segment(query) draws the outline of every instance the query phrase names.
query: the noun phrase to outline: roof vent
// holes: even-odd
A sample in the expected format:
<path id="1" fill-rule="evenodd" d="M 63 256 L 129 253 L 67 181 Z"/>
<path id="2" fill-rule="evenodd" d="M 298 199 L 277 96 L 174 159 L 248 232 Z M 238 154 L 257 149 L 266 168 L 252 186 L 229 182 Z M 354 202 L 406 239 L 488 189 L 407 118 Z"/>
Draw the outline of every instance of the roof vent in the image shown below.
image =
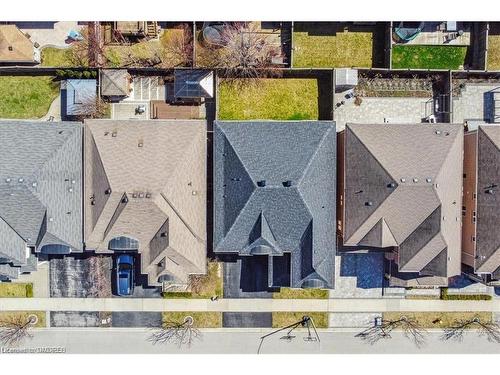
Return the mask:
<path id="1" fill-rule="evenodd" d="M 292 182 L 291 180 L 287 180 L 283 182 L 283 186 L 286 187 L 290 187 L 292 186 Z"/>
<path id="2" fill-rule="evenodd" d="M 62 130 L 58 131 L 59 136 L 60 135 L 64 133 L 63 132 L 65 131 Z"/>
<path id="3" fill-rule="evenodd" d="M 13 51 L 13 46 L 9 45 L 11 46 L 8 46 L 8 50 L 11 51 Z"/>
<path id="4" fill-rule="evenodd" d="M 230 179 L 233 181 L 241 181 L 241 178 L 237 177 L 234 177 Z"/>
<path id="5" fill-rule="evenodd" d="M 24 179 L 23 178 L 19 178 L 18 181 L 19 183 L 23 183 L 24 181 Z"/>
<path id="6" fill-rule="evenodd" d="M 6 178 L 5 181 L 6 183 L 10 183 L 11 182 L 11 178 Z"/>
<path id="7" fill-rule="evenodd" d="M 437 184 L 436 182 L 435 187 L 438 188 L 439 186 L 438 182 Z"/>
<path id="8" fill-rule="evenodd" d="M 365 204 L 365 206 L 373 206 L 373 202 L 371 201 L 366 201 Z"/>
<path id="9" fill-rule="evenodd" d="M 36 181 L 32 183 L 32 187 L 37 187 L 37 182 Z"/>
<path id="10" fill-rule="evenodd" d="M 116 137 L 117 135 L 117 131 L 113 131 L 112 133 L 112 137 Z"/>
<path id="11" fill-rule="evenodd" d="M 72 187 L 71 186 L 68 190 L 68 192 L 72 193 L 74 191 Z"/>
<path id="12" fill-rule="evenodd" d="M 435 130 L 435 134 L 437 135 L 441 135 L 441 131 L 439 130 Z"/>
<path id="13" fill-rule="evenodd" d="M 259 180 L 258 182 L 257 180 L 257 184 L 259 187 L 263 187 L 266 186 L 266 180 Z"/>
<path id="14" fill-rule="evenodd" d="M 493 194 L 494 192 L 494 190 L 492 189 L 488 189 L 484 192 L 486 192 L 486 194 Z"/>
<path id="15" fill-rule="evenodd" d="M 426 178 L 426 182 L 429 183 L 433 182 L 432 181 L 432 178 Z"/>
<path id="16" fill-rule="evenodd" d="M 389 188 L 393 188 L 397 185 L 393 182 L 390 183 L 386 186 Z"/>
<path id="17" fill-rule="evenodd" d="M 197 191 L 193 190 L 192 193 L 193 196 L 197 195 Z"/>
<path id="18" fill-rule="evenodd" d="M 446 131 L 444 134 L 445 136 L 449 136 L 450 134 L 450 132 Z"/>
<path id="19" fill-rule="evenodd" d="M 138 145 L 138 147 L 143 147 L 143 141 L 141 140 L 139 140 Z"/>
<path id="20" fill-rule="evenodd" d="M 111 188 L 107 188 L 104 193 L 107 195 L 111 194 L 112 191 Z"/>
<path id="21" fill-rule="evenodd" d="M 144 198 L 144 193 L 140 192 L 138 195 L 139 198 Z"/>
<path id="22" fill-rule="evenodd" d="M 124 196 L 121 201 L 123 203 L 128 203 L 128 199 L 127 196 Z"/>
<path id="23" fill-rule="evenodd" d="M 419 181 L 418 178 L 414 177 L 416 178 L 413 178 L 413 182 L 416 183 Z"/>
<path id="24" fill-rule="evenodd" d="M 401 183 L 405 183 L 406 181 L 406 179 L 404 178 L 402 178 L 400 179 Z"/>
<path id="25" fill-rule="evenodd" d="M 54 218 L 53 217 L 49 217 L 49 221 L 52 222 L 54 221 Z"/>
<path id="26" fill-rule="evenodd" d="M 74 184 L 77 182 L 74 180 L 72 180 L 71 183 Z"/>
<path id="27" fill-rule="evenodd" d="M 105 131 L 104 133 L 104 137 L 105 136 L 109 135 L 109 131 Z"/>
<path id="28" fill-rule="evenodd" d="M 145 197 L 147 198 L 151 198 L 151 193 L 146 193 Z"/>
<path id="29" fill-rule="evenodd" d="M 132 193 L 132 198 L 137 198 L 137 193 Z"/>

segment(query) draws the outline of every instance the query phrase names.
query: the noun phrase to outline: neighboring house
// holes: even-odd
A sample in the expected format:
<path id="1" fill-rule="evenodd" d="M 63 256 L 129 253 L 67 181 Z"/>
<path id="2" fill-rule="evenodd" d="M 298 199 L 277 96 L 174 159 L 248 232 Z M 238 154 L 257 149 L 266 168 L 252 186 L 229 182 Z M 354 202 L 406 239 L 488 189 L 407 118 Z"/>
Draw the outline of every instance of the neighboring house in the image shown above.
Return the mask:
<path id="1" fill-rule="evenodd" d="M 117 101 L 121 100 L 129 96 L 131 91 L 131 77 L 126 69 L 102 69 L 101 72 L 101 76 L 100 85 L 101 95 L 109 98 L 110 100 Z"/>
<path id="2" fill-rule="evenodd" d="M 215 126 L 214 147 L 214 251 L 220 254 L 234 254 L 239 256 L 266 259 L 268 265 L 267 282 L 268 287 L 321 288 L 332 288 L 334 284 L 334 257 L 336 253 L 335 228 L 336 164 L 336 134 L 334 122 L 325 121 L 250 121 L 246 122 L 218 121 Z"/>
<path id="3" fill-rule="evenodd" d="M 94 79 L 68 79 L 61 87 L 61 98 L 63 105 L 63 117 L 79 117 L 93 114 L 95 112 L 97 103 L 97 81 Z"/>
<path id="4" fill-rule="evenodd" d="M 39 64 L 39 56 L 35 49 L 33 44 L 26 35 L 19 30 L 15 25 L 0 25 L 0 64 L 15 64 L 19 65 L 34 64 Z"/>
<path id="5" fill-rule="evenodd" d="M 344 250 L 373 250 L 386 252 L 387 265 L 386 274 L 390 274 L 390 284 L 396 286 L 447 285 L 449 277 L 460 274 L 463 131 L 462 126 L 453 124 L 347 124 L 346 130 L 340 135 L 339 148 L 343 150 L 339 157 L 340 206 L 338 228 L 343 239 Z"/>
<path id="6" fill-rule="evenodd" d="M 19 273 L 28 272 L 36 269 L 35 253 L 52 254 L 66 254 L 83 251 L 82 224 L 82 124 L 67 122 L 0 121 L 0 279 L 17 277 Z"/>
<path id="7" fill-rule="evenodd" d="M 163 282 L 186 285 L 189 274 L 205 274 L 206 267 L 206 122 L 197 120 L 143 121 L 86 120 L 84 134 L 84 161 L 85 179 L 84 212 L 85 222 L 84 233 L 86 249 L 95 249 L 98 253 L 112 253 L 116 251 L 131 251 L 140 253 L 141 273 L 148 274 L 149 285 L 158 285 Z"/>
<path id="8" fill-rule="evenodd" d="M 176 69 L 174 72 L 174 95 L 175 99 L 191 99 L 212 98 L 214 94 L 214 76 L 213 71 L 197 69 Z"/>
<path id="9" fill-rule="evenodd" d="M 479 276 L 483 282 L 499 285 L 500 276 L 500 234 L 499 230 L 500 218 L 500 131 L 500 125 L 482 125 L 476 130 L 466 133 L 465 137 L 464 158 L 464 192 L 462 212 L 463 217 L 462 260 L 467 267 L 466 271 Z"/>

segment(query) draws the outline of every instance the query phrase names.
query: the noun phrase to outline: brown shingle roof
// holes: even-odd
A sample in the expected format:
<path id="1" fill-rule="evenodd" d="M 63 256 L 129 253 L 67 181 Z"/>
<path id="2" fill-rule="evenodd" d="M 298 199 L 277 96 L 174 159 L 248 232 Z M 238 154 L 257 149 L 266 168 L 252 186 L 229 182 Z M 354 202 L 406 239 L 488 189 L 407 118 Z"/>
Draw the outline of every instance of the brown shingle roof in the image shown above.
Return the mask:
<path id="1" fill-rule="evenodd" d="M 418 124 L 414 125 L 386 124 L 382 125 L 364 124 L 348 124 L 346 128 L 345 181 L 345 217 L 344 244 L 348 246 L 364 246 L 381 247 L 398 245 L 399 251 L 399 270 L 403 272 L 423 272 L 433 259 L 443 259 L 440 255 L 443 250 L 447 250 L 449 260 L 444 259 L 441 265 L 433 265 L 432 270 L 436 276 L 450 276 L 460 272 L 460 222 L 463 131 L 461 125 L 443 124 Z"/>
<path id="2" fill-rule="evenodd" d="M 88 120 L 85 125 L 85 238 L 87 247 L 99 251 L 108 251 L 108 241 L 119 236 L 127 236 L 139 241 L 142 261 L 142 272 L 148 274 L 151 283 L 155 283 L 160 275 L 167 274 L 185 283 L 189 273 L 205 273 L 206 255 L 206 192 L 206 122 L 197 120 L 141 121 Z M 164 232 L 158 233 L 162 227 Z"/>
<path id="3" fill-rule="evenodd" d="M 101 95 L 106 96 L 128 96 L 130 93 L 130 76 L 126 69 L 105 69 L 101 71 Z"/>
<path id="4" fill-rule="evenodd" d="M 14 25 L 0 25 L 0 62 L 34 62 L 34 48 L 32 42 Z"/>

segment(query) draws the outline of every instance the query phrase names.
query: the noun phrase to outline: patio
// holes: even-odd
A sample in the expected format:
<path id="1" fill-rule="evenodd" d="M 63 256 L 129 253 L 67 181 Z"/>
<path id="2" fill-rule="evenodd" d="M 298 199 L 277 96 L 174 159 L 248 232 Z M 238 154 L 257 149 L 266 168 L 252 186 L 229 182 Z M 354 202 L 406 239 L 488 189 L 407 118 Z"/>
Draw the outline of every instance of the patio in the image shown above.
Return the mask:
<path id="1" fill-rule="evenodd" d="M 408 45 L 445 45 L 468 46 L 471 42 L 471 31 L 470 24 L 465 22 L 425 22 L 423 29 L 415 38 L 404 43 Z M 393 44 L 400 44 L 395 39 L 393 34 Z M 399 24 L 399 22 L 394 22 L 394 30 Z M 460 36 L 458 31 L 463 31 Z"/>
<path id="2" fill-rule="evenodd" d="M 456 91 L 453 96 L 453 122 L 458 123 L 463 123 L 467 121 L 486 122 L 493 122 L 494 118 L 494 106 L 493 93 L 500 93 L 500 81 L 497 82 L 485 83 L 478 83 L 472 82 L 462 83 L 461 87 L 458 82 L 454 84 Z"/>
<path id="3" fill-rule="evenodd" d="M 33 43 L 37 43 L 41 47 L 48 46 L 64 48 L 70 46 L 67 42 L 68 35 L 71 30 L 80 31 L 84 25 L 82 23 L 74 21 L 62 21 L 60 22 L 15 22 L 16 26 L 23 32 L 30 35 L 30 39 Z"/>

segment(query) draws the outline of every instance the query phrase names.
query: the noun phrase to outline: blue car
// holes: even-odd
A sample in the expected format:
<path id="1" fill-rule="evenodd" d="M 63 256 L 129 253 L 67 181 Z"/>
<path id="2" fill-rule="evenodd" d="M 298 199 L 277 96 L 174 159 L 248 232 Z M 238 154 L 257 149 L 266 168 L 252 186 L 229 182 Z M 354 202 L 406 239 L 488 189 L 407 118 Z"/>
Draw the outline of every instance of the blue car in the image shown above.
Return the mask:
<path id="1" fill-rule="evenodd" d="M 120 296 L 128 296 L 133 294 L 134 286 L 134 256 L 126 254 L 120 254 L 117 259 L 117 264 L 116 268 L 117 272 L 117 294 Z"/>

